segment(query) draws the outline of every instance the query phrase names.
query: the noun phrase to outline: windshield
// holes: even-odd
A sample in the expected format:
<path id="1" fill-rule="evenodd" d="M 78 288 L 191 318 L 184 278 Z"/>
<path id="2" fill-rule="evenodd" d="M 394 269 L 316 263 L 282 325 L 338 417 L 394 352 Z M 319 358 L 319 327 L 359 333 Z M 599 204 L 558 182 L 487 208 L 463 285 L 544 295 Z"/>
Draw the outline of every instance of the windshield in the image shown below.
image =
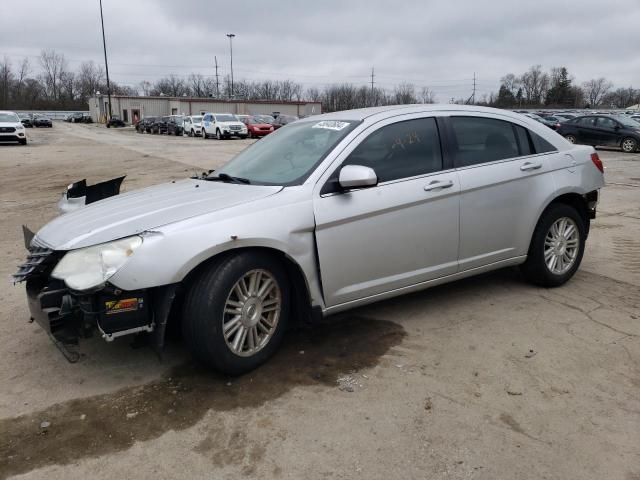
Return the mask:
<path id="1" fill-rule="evenodd" d="M 217 122 L 235 122 L 238 120 L 232 115 L 215 115 L 215 118 Z"/>
<path id="2" fill-rule="evenodd" d="M 12 113 L 0 113 L 0 122 L 20 122 L 19 118 L 16 114 Z"/>
<path id="3" fill-rule="evenodd" d="M 201 116 L 195 116 L 191 118 L 194 123 L 197 123 L 201 122 L 203 117 Z"/>
<path id="4" fill-rule="evenodd" d="M 182 123 L 183 121 L 183 117 L 181 116 L 178 116 L 174 117 L 175 124 L 176 123 Z"/>
<path id="5" fill-rule="evenodd" d="M 299 185 L 310 175 L 313 170 L 335 146 L 342 139 L 360 122 L 352 121 L 327 121 L 313 122 L 307 121 L 300 123 L 296 123 L 283 127 L 252 145 L 240 153 L 221 169 L 216 171 L 212 176 L 223 174 L 248 179 L 252 184 L 275 185 Z"/>

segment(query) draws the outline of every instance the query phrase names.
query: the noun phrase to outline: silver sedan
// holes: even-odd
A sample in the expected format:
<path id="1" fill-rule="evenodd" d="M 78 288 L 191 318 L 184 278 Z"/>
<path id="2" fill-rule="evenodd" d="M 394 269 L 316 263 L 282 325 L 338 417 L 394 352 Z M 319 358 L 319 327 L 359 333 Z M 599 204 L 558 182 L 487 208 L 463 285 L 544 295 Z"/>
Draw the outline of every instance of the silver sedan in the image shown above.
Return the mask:
<path id="1" fill-rule="evenodd" d="M 516 113 L 472 106 L 421 105 L 384 107 L 327 114 L 293 122 L 243 151 L 220 170 L 204 176 L 111 196 L 77 182 L 66 196 L 87 204 L 48 223 L 32 239 L 27 232 L 29 259 L 15 275 L 15 281 L 26 281 L 32 316 L 58 340 L 74 339 L 92 326 L 107 340 L 144 331 L 161 347 L 168 318 L 179 320 L 187 343 L 196 358 L 213 368 L 229 374 L 240 374 L 256 367 L 274 353 L 289 325 L 506 266 L 519 265 L 526 279 L 548 288 L 564 284 L 578 270 L 603 181 L 603 166 L 592 147 L 573 145 L 540 123 Z"/>

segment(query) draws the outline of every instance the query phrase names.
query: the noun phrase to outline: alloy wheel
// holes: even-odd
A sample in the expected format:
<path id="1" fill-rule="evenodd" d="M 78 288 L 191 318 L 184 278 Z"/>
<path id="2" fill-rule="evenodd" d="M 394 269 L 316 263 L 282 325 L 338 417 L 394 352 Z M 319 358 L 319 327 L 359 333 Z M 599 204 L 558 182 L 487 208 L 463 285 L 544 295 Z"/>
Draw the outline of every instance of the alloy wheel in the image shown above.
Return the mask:
<path id="1" fill-rule="evenodd" d="M 224 306 L 223 325 L 223 335 L 228 348 L 236 355 L 246 357 L 254 355 L 265 347 L 273 336 L 277 328 L 282 308 L 282 295 L 277 281 L 271 273 L 262 269 L 256 269 L 248 272 L 239 279 L 230 291 Z"/>
<path id="2" fill-rule="evenodd" d="M 580 244 L 579 230 L 575 222 L 570 217 L 561 217 L 552 224 L 545 238 L 544 247 L 544 259 L 547 267 L 551 273 L 558 275 L 564 274 L 571 269 L 575 262 L 578 255 Z"/>
<path id="3" fill-rule="evenodd" d="M 623 140 L 622 145 L 622 150 L 625 152 L 630 153 L 635 151 L 637 146 L 637 145 L 636 141 L 630 138 Z"/>

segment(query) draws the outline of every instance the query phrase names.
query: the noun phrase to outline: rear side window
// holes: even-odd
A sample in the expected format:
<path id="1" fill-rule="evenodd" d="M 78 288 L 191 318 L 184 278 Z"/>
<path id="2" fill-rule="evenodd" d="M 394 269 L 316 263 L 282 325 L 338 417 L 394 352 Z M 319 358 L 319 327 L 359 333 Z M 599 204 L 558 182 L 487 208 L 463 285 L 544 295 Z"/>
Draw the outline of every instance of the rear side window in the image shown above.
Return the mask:
<path id="1" fill-rule="evenodd" d="M 596 117 L 581 117 L 581 118 L 577 120 L 577 123 L 582 126 L 589 127 L 594 127 L 595 123 Z"/>
<path id="2" fill-rule="evenodd" d="M 382 182 L 411 177 L 442 170 L 442 156 L 437 126 L 434 118 L 425 118 L 398 122 L 381 128 L 370 135 L 356 147 L 342 165 L 362 165 L 372 168 L 378 176 L 378 181 Z"/>
<path id="3" fill-rule="evenodd" d="M 520 155 L 524 156 L 533 154 L 534 152 L 533 146 L 527 131 L 524 127 L 517 125 L 513 125 L 514 129 L 515 129 L 517 138 Z"/>
<path id="4" fill-rule="evenodd" d="M 480 117 L 472 117 L 452 116 L 450 120 L 454 136 L 455 167 L 461 167 L 490 162 L 519 156 L 518 141 L 512 124 L 505 121 Z"/>
<path id="5" fill-rule="evenodd" d="M 535 151 L 535 153 L 546 153 L 550 152 L 557 151 L 557 148 L 540 136 L 533 132 L 529 131 Z"/>

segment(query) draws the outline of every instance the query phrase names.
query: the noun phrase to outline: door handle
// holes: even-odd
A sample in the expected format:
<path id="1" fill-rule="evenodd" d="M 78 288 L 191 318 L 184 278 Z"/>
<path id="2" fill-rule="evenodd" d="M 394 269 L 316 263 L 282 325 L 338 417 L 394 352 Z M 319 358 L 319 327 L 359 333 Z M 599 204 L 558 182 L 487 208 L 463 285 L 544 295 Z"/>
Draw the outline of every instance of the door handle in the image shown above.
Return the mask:
<path id="1" fill-rule="evenodd" d="M 523 171 L 528 171 L 540 169 L 543 165 L 540 163 L 535 163 L 527 162 L 520 166 L 520 170 Z"/>
<path id="2" fill-rule="evenodd" d="M 441 181 L 435 180 L 424 186 L 424 190 L 427 191 L 431 191 L 441 189 L 449 188 L 453 186 L 453 181 L 450 180 L 446 181 Z"/>

